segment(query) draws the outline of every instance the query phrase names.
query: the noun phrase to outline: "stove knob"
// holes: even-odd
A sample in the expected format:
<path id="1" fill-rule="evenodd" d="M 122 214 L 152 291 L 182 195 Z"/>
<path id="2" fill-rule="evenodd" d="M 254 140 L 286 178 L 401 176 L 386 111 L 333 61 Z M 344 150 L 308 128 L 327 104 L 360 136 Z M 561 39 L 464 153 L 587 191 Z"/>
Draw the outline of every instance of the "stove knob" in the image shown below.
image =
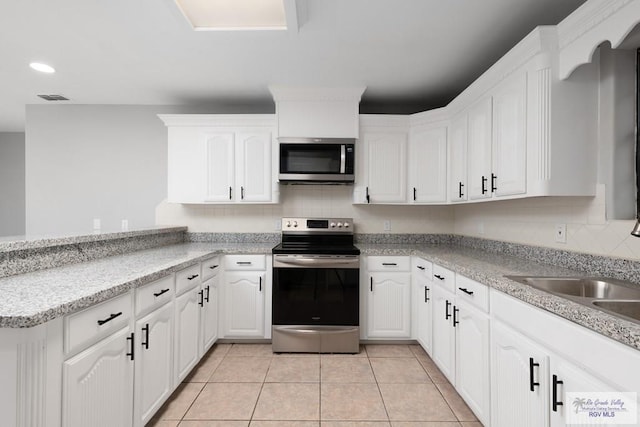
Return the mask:
<path id="1" fill-rule="evenodd" d="M 336 223 L 334 222 L 333 221 L 330 225 L 331 228 L 335 228 L 336 227 Z"/>
<path id="2" fill-rule="evenodd" d="M 291 227 L 291 223 L 292 222 L 288 221 L 287 220 L 286 227 Z"/>
<path id="3" fill-rule="evenodd" d="M 344 225 L 345 228 L 349 228 L 349 226 L 350 226 L 348 222 L 345 222 Z"/>
<path id="4" fill-rule="evenodd" d="M 298 225 L 297 221 L 294 221 L 293 225 L 294 227 L 298 227 Z"/>
<path id="5" fill-rule="evenodd" d="M 338 228 L 342 228 L 343 224 L 340 222 L 338 222 L 337 226 Z"/>

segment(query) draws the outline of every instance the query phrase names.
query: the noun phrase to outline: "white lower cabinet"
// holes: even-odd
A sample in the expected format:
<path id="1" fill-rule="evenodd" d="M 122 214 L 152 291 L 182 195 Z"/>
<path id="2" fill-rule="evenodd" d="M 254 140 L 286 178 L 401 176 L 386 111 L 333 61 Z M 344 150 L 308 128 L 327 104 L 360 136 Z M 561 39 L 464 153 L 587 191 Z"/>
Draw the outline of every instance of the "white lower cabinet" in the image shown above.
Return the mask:
<path id="1" fill-rule="evenodd" d="M 265 255 L 226 255 L 224 259 L 225 269 L 221 289 L 220 298 L 222 302 L 220 315 L 222 322 L 221 328 L 223 337 L 254 338 L 263 338 L 270 336 L 266 329 L 268 323 L 266 319 L 265 312 L 267 289 L 267 260 Z"/>
<path id="2" fill-rule="evenodd" d="M 197 363 L 199 360 L 200 338 L 200 299 L 202 295 L 199 285 L 189 290 L 185 293 L 177 297 L 175 301 L 174 358 L 174 379 L 176 384 L 180 383 Z"/>
<path id="3" fill-rule="evenodd" d="M 208 351 L 218 338 L 218 315 L 219 293 L 219 277 L 215 276 L 202 283 L 203 299 L 201 314 L 201 322 L 200 327 L 202 336 L 200 354 L 201 356 Z"/>
<path id="4" fill-rule="evenodd" d="M 414 327 L 414 334 L 420 345 L 424 348 L 427 353 L 431 353 L 432 349 L 433 288 L 432 277 L 432 263 L 420 258 L 413 258 L 412 279 L 414 291 L 414 296 L 413 300 L 416 307 Z"/>
<path id="5" fill-rule="evenodd" d="M 410 257 L 395 257 L 371 256 L 366 259 L 368 272 L 367 276 L 366 317 L 366 337 L 371 338 L 398 339 L 407 339 L 411 337 L 411 286 Z"/>
<path id="6" fill-rule="evenodd" d="M 546 384 L 542 386 L 547 376 L 548 368 L 548 355 L 537 345 L 498 321 L 494 321 L 491 330 L 491 372 L 493 372 L 491 383 L 491 401 L 492 427 L 510 427 L 515 426 L 528 427 L 545 426 L 547 394 Z"/>
<path id="7" fill-rule="evenodd" d="M 455 276 L 456 294 L 449 291 L 450 284 L 445 280 L 433 284 L 433 347 L 431 353 L 432 358 L 483 424 L 488 425 L 490 418 L 490 366 L 489 333 L 490 323 L 485 302 L 486 286 L 461 276 Z M 434 265 L 434 272 L 449 271 Z"/>
<path id="8" fill-rule="evenodd" d="M 169 302 L 136 322 L 137 350 L 135 357 L 135 368 L 134 407 L 135 415 L 134 426 L 144 426 L 170 395 L 173 390 L 173 339 L 174 331 L 173 327 L 174 311 L 173 303 Z"/>
<path id="9" fill-rule="evenodd" d="M 62 425 L 66 427 L 96 427 L 131 426 L 133 419 L 134 361 L 134 336 L 130 327 L 126 326 L 63 363 L 63 396 Z"/>

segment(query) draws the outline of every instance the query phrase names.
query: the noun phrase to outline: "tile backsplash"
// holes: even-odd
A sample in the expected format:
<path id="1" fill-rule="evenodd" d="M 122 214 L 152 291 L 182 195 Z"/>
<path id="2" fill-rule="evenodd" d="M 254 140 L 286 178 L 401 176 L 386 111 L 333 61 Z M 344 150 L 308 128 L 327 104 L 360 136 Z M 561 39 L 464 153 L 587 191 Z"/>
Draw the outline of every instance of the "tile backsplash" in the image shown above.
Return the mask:
<path id="1" fill-rule="evenodd" d="M 178 224 L 188 226 L 189 232 L 215 232 L 268 233 L 279 232 L 276 227 L 282 217 L 288 216 L 315 217 L 343 217 L 354 218 L 355 233 L 451 233 L 454 227 L 452 206 L 410 206 L 352 205 L 353 186 L 312 185 L 291 185 L 280 187 L 280 203 L 275 205 L 187 205 L 162 202 L 156 209 L 156 224 Z M 390 230 L 384 230 L 384 221 L 390 221 Z"/>
<path id="2" fill-rule="evenodd" d="M 275 205 L 183 205 L 163 202 L 156 209 L 156 224 L 168 224 L 187 225 L 190 232 L 201 232 L 274 233 L 281 217 L 286 216 L 321 217 L 353 217 L 357 233 L 386 233 L 453 234 L 609 256 L 640 260 L 640 239 L 629 235 L 635 221 L 607 221 L 606 216 L 604 186 L 599 186 L 596 197 L 548 197 L 486 202 L 449 206 L 418 206 L 352 205 L 352 186 L 301 186 L 281 186 L 280 203 Z M 567 243 L 559 243 L 555 241 L 555 224 L 567 224 Z M 384 230 L 385 220 L 390 221 L 391 230 Z"/>

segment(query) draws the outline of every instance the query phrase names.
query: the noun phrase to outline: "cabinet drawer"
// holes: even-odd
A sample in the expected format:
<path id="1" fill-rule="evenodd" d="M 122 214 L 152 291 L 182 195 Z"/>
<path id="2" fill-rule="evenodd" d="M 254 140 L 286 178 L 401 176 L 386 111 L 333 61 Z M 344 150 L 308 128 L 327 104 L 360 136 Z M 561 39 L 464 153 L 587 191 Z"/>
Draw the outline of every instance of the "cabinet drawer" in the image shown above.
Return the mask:
<path id="1" fill-rule="evenodd" d="M 434 264 L 433 267 L 433 282 L 438 284 L 453 293 L 455 293 L 455 273 L 452 271 L 438 265 Z"/>
<path id="2" fill-rule="evenodd" d="M 201 283 L 200 264 L 197 264 L 192 266 L 176 272 L 176 295 L 180 295 L 187 290 L 193 288 Z"/>
<path id="3" fill-rule="evenodd" d="M 131 291 L 127 293 L 81 311 L 65 317 L 64 324 L 64 345 L 66 354 L 78 351 L 97 341 L 101 338 L 110 334 L 127 324 L 133 315 L 133 309 L 132 296 Z"/>
<path id="4" fill-rule="evenodd" d="M 217 256 L 206 260 L 201 263 L 201 269 L 202 281 L 208 280 L 210 278 L 218 274 L 220 267 L 220 260 Z"/>
<path id="5" fill-rule="evenodd" d="M 174 289 L 174 274 L 148 284 L 136 289 L 135 293 L 136 309 L 135 311 L 136 315 L 146 312 L 150 309 L 161 305 L 171 300 L 175 292 Z"/>
<path id="6" fill-rule="evenodd" d="M 456 287 L 455 291 L 457 299 L 466 301 L 470 303 L 483 311 L 488 312 L 489 306 L 489 294 L 487 285 L 482 284 L 463 276 L 458 275 L 456 278 Z"/>
<path id="7" fill-rule="evenodd" d="M 266 259 L 265 255 L 226 255 L 224 258 L 224 262 L 225 270 L 241 270 L 245 271 L 250 270 L 266 270 Z"/>
<path id="8" fill-rule="evenodd" d="M 420 277 L 424 278 L 431 281 L 433 278 L 433 264 L 429 261 L 427 261 L 421 258 L 413 257 L 413 264 L 414 268 L 413 273 Z"/>
<path id="9" fill-rule="evenodd" d="M 410 271 L 410 257 L 406 256 L 369 256 L 367 259 L 367 267 L 368 271 Z"/>

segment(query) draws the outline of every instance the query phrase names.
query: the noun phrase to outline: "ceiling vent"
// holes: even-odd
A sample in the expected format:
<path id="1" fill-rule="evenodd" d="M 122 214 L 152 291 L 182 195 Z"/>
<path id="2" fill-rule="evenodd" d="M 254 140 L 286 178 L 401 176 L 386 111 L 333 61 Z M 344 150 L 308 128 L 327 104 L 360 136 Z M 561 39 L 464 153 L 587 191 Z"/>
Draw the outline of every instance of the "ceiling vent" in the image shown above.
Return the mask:
<path id="1" fill-rule="evenodd" d="M 69 99 L 61 95 L 51 94 L 47 95 L 43 94 L 37 95 L 37 96 L 47 101 L 68 101 Z"/>

